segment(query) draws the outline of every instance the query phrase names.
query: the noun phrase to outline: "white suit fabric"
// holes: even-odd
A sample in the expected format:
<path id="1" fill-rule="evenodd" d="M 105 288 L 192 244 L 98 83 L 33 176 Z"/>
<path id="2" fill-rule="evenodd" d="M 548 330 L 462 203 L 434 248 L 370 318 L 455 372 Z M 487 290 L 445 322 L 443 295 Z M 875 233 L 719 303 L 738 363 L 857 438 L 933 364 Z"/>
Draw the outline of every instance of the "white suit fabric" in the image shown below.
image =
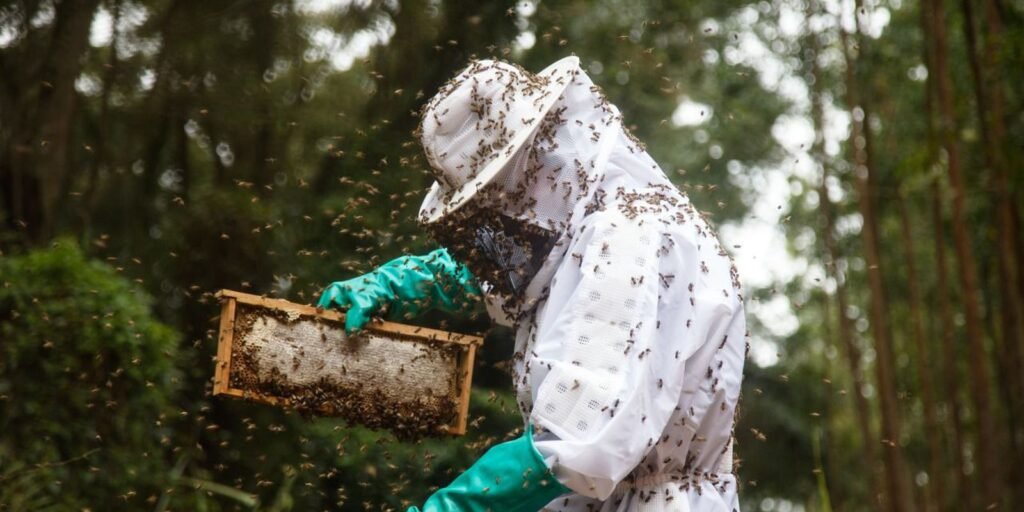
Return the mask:
<path id="1" fill-rule="evenodd" d="M 545 510 L 729 512 L 739 510 L 736 479 L 732 471 L 732 432 L 747 346 L 743 302 L 735 269 L 712 229 L 634 138 L 622 127 L 620 114 L 576 63 L 569 83 L 537 129 L 475 201 L 483 205 L 490 201 L 505 214 L 551 231 L 558 240 L 521 296 L 513 301 L 487 296 L 488 311 L 498 322 L 515 325 L 514 379 L 518 404 L 526 421 L 535 425 L 535 446 L 561 482 L 576 493 L 553 500 Z M 428 199 L 422 211 L 433 211 L 437 203 Z"/>
<path id="2" fill-rule="evenodd" d="M 552 179 L 538 179 L 535 191 L 544 221 L 566 222 L 561 239 L 527 289 L 526 311 L 519 317 L 514 362 L 517 399 L 526 419 L 538 427 L 534 443 L 562 483 L 579 494 L 556 499 L 546 509 L 573 511 L 671 511 L 730 512 L 739 509 L 736 480 L 732 472 L 731 439 L 746 350 L 746 331 L 742 299 L 734 267 L 711 228 L 638 143 L 621 128 L 619 110 L 607 103 L 582 70 L 553 107 L 565 118 L 552 141 L 539 151 Z M 577 178 L 576 162 L 585 166 L 585 180 Z"/>

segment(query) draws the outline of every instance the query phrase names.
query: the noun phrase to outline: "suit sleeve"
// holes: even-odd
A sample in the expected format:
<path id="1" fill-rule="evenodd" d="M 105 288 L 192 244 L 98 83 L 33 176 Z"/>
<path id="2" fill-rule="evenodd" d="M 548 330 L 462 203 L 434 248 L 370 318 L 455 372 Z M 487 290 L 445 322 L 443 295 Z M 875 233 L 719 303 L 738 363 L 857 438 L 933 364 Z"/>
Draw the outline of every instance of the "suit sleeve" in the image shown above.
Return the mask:
<path id="1" fill-rule="evenodd" d="M 667 348 L 657 346 L 660 294 L 667 278 L 664 269 L 681 267 L 675 261 L 686 256 L 687 251 L 678 249 L 658 228 L 656 223 L 617 217 L 613 220 L 591 224 L 571 247 L 562 269 L 558 272 L 543 311 L 539 311 L 533 331 L 532 347 L 525 356 L 535 394 L 530 420 L 547 432 L 535 437 L 537 448 L 563 484 L 583 495 L 605 500 L 624 477 L 637 467 L 658 440 L 677 405 L 682 386 L 684 365 Z"/>

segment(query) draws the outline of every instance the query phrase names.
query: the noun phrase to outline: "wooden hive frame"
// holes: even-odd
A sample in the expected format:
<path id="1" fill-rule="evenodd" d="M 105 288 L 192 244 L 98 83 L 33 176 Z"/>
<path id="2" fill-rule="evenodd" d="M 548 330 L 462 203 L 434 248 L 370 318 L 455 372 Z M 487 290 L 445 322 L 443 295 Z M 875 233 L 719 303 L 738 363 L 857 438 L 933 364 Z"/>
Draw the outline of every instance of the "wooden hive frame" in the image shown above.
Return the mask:
<path id="1" fill-rule="evenodd" d="M 279 397 L 243 389 L 232 386 L 232 362 L 239 305 L 267 309 L 297 317 L 302 316 L 337 322 L 344 322 L 345 313 L 335 310 L 329 310 L 231 290 L 223 289 L 214 295 L 221 300 L 221 309 L 217 352 L 213 386 L 213 394 L 237 397 L 278 406 L 287 406 L 286 400 Z M 435 344 L 439 343 L 451 345 L 458 353 L 456 366 L 457 400 L 455 421 L 439 427 L 440 433 L 460 435 L 466 434 L 468 419 L 472 375 L 476 349 L 484 340 L 479 336 L 467 335 L 392 322 L 376 322 L 367 325 L 366 330 L 395 340 Z"/>

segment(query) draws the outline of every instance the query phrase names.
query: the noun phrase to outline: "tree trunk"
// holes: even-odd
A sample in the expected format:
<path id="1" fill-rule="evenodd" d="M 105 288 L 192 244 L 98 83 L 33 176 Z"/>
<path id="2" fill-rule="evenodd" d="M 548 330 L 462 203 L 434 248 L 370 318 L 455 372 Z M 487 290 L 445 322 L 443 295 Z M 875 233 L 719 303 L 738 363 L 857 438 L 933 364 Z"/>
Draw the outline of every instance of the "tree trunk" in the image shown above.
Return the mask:
<path id="1" fill-rule="evenodd" d="M 1012 234 L 1015 258 L 1014 258 L 1017 263 L 1024 265 L 1024 223 L 1022 223 L 1019 205 L 1024 201 L 1024 197 L 1017 199 L 1017 190 L 1013 190 L 1011 196 L 1011 228 L 1010 233 Z M 1017 283 L 1018 297 L 1022 297 L 1022 302 L 1024 302 L 1024 268 L 1019 268 L 1017 275 Z M 1024 331 L 1022 331 L 1022 338 L 1024 338 Z"/>
<path id="2" fill-rule="evenodd" d="M 111 95 L 120 71 L 120 64 L 116 51 L 121 35 L 120 28 L 123 6 L 121 0 L 117 0 L 112 3 L 112 38 L 109 45 L 109 55 L 102 81 L 102 90 L 100 98 L 100 108 L 96 134 L 93 143 L 93 157 L 90 163 L 81 200 L 77 209 L 81 224 L 80 242 L 84 245 L 92 238 L 93 232 L 92 219 L 97 207 L 96 202 L 97 194 L 100 187 L 99 180 L 100 169 L 105 165 L 109 165 L 114 159 L 107 136 L 110 128 L 110 113 Z"/>
<path id="3" fill-rule="evenodd" d="M 901 197 L 897 202 L 900 218 L 903 247 L 906 257 L 906 278 L 910 299 L 912 337 L 917 354 L 915 358 L 921 389 L 921 396 L 925 419 L 925 426 L 929 455 L 928 465 L 930 478 L 926 491 L 927 510 L 943 509 L 946 502 L 941 436 L 939 426 L 935 394 L 931 371 L 930 357 L 933 352 L 926 342 L 924 324 L 921 308 L 923 301 L 920 291 L 916 263 L 916 255 L 906 197 Z"/>
<path id="4" fill-rule="evenodd" d="M 953 444 L 952 471 L 947 472 L 954 477 L 948 480 L 950 487 L 947 496 L 953 504 L 970 508 L 977 505 L 968 474 L 964 452 L 967 441 L 964 425 L 963 403 L 961 399 L 961 374 L 958 363 L 964 356 L 953 341 L 956 331 L 952 321 L 952 310 L 950 297 L 948 267 L 946 260 L 946 247 L 941 180 L 936 176 L 931 184 L 932 223 L 935 230 L 934 242 L 936 274 L 935 295 L 939 303 L 939 335 L 942 345 L 945 401 L 949 416 L 949 429 L 947 433 Z M 928 136 L 928 153 L 927 164 L 929 171 L 938 165 L 938 138 L 936 132 L 934 114 L 938 95 L 934 77 L 930 77 L 926 84 L 926 112 Z M 921 21 L 926 42 L 931 40 L 932 28 L 931 9 L 927 1 L 921 5 Z M 929 70 L 935 70 L 935 48 L 926 43 L 924 47 L 924 58 Z"/>
<path id="5" fill-rule="evenodd" d="M 936 176 L 931 183 L 931 206 L 936 275 L 935 291 L 933 295 L 938 300 L 939 335 L 941 342 L 942 365 L 945 378 L 943 390 L 949 415 L 947 434 L 953 445 L 953 469 L 945 474 L 954 476 L 947 482 L 951 485 L 945 494 L 949 502 L 939 504 L 943 510 L 952 504 L 965 505 L 969 508 L 974 499 L 967 473 L 964 451 L 966 445 L 960 389 L 959 355 L 955 343 L 956 328 L 953 323 L 946 252 L 942 191 L 940 180 Z M 926 171 L 930 172 L 937 164 L 938 141 L 935 127 L 936 85 L 932 77 L 926 83 L 926 110 L 927 146 Z M 925 41 L 930 40 L 932 29 L 929 6 L 925 3 L 919 8 Z M 934 69 L 934 50 L 930 44 L 924 44 L 923 49 L 923 59 L 929 69 Z"/>
<path id="6" fill-rule="evenodd" d="M 863 391 L 865 387 L 864 371 L 861 367 L 862 353 L 854 341 L 852 320 L 847 316 L 848 304 L 845 285 L 845 277 L 840 274 L 836 265 L 840 258 L 839 251 L 834 235 L 834 226 L 835 214 L 827 194 L 826 180 L 828 171 L 823 163 L 822 176 L 822 184 L 819 189 L 820 207 L 824 216 L 822 229 L 828 257 L 825 267 L 836 284 L 835 296 L 836 300 L 837 331 L 854 387 L 851 393 L 856 409 L 857 425 L 863 445 L 865 465 L 870 472 L 872 480 L 873 506 L 877 507 L 881 506 L 880 496 L 882 492 L 879 475 L 880 464 L 876 447 L 877 441 L 871 431 L 871 422 L 872 412 Z"/>
<path id="7" fill-rule="evenodd" d="M 81 67 L 80 58 L 87 49 L 90 25 L 99 0 L 81 0 L 57 2 L 52 42 L 43 62 L 36 85 L 38 91 L 35 97 L 38 105 L 35 116 L 21 137 L 16 136 L 9 172 L 17 176 L 16 180 L 27 188 L 23 191 L 29 194 L 22 204 L 23 208 L 12 212 L 12 216 L 23 218 L 28 224 L 27 228 L 32 238 L 39 242 L 48 238 L 54 230 L 57 203 L 64 189 L 69 168 L 68 156 L 76 98 L 74 84 Z"/>
<path id="8" fill-rule="evenodd" d="M 235 148 L 238 157 L 238 163 L 243 165 L 249 174 L 249 178 L 255 185 L 257 194 L 268 198 L 272 191 L 264 187 L 274 183 L 273 173 L 277 166 L 272 163 L 275 151 L 274 143 L 277 139 L 274 132 L 273 104 L 274 98 L 268 90 L 260 89 L 255 104 L 259 113 L 258 126 L 251 134 L 251 138 L 248 142 L 252 146 Z M 253 80 L 262 80 L 265 72 L 273 67 L 275 50 L 280 43 L 275 36 L 280 32 L 274 15 L 259 1 L 248 6 L 247 13 L 252 23 L 255 35 L 262 43 L 254 50 L 253 61 Z"/>
<path id="9" fill-rule="evenodd" d="M 952 79 L 948 64 L 947 40 L 944 9 L 941 0 L 929 0 L 932 28 L 930 42 L 934 48 L 934 69 L 932 75 L 936 79 L 940 135 L 948 157 L 948 172 L 952 189 L 952 228 L 965 313 L 970 377 L 977 427 L 977 451 L 979 488 L 983 507 L 999 504 L 1002 491 L 1002 476 L 997 459 L 996 448 L 998 441 L 993 419 L 994 414 L 990 399 L 991 389 L 982 321 L 976 264 L 971 245 L 966 209 L 966 186 L 961 167 L 961 157 L 956 138 L 956 126 Z"/>
<path id="10" fill-rule="evenodd" d="M 812 153 L 821 164 L 821 175 L 818 192 L 821 233 L 825 252 L 823 265 L 827 274 L 835 283 L 836 288 L 834 293 L 836 304 L 837 333 L 840 345 L 853 385 L 852 395 L 856 411 L 855 415 L 863 449 L 865 465 L 871 476 L 872 505 L 876 508 L 883 506 L 880 500 L 882 492 L 879 473 L 881 468 L 874 437 L 871 430 L 871 411 L 867 400 L 863 393 L 865 386 L 861 360 L 862 355 L 854 340 L 853 325 L 847 314 L 848 307 L 845 284 L 845 276 L 840 275 L 837 265 L 840 255 L 834 232 L 835 212 L 828 194 L 827 182 L 829 175 L 829 167 L 824 149 L 824 113 L 822 93 L 824 82 L 818 62 L 820 46 L 817 34 L 809 34 L 808 39 L 812 52 L 808 57 L 813 83 L 811 108 L 815 137 Z M 821 11 L 816 0 L 808 3 L 808 16 Z M 837 502 L 837 510 L 842 506 Z"/>
<path id="11" fill-rule="evenodd" d="M 956 347 L 955 338 L 956 328 L 953 322 L 953 315 L 949 293 L 948 265 L 946 259 L 945 229 L 943 225 L 942 191 L 937 178 L 932 184 L 932 212 L 934 228 L 934 241 L 936 257 L 936 294 L 939 304 L 938 311 L 941 324 L 941 333 L 945 389 L 944 390 L 948 402 L 954 449 L 953 449 L 956 488 L 948 494 L 957 498 L 953 503 L 970 504 L 975 500 L 968 480 L 964 449 L 966 442 L 966 436 L 963 426 L 963 412 L 960 394 L 960 375 L 958 363 L 961 359 Z"/>
<path id="12" fill-rule="evenodd" d="M 854 164 L 854 179 L 863 226 L 861 230 L 871 294 L 871 329 L 876 352 L 876 376 L 878 385 L 882 430 L 882 458 L 886 472 L 885 480 L 890 511 L 912 511 L 914 506 L 900 440 L 900 420 L 895 383 L 892 348 L 888 330 L 889 325 L 875 214 L 870 186 L 871 174 L 865 130 L 866 113 L 859 95 L 859 85 L 855 69 L 856 61 L 852 54 L 846 31 L 840 28 L 839 32 L 846 64 L 845 74 L 849 107 L 853 118 L 851 135 Z M 862 40 L 859 45 L 859 51 L 863 52 L 864 44 Z"/>
<path id="13" fill-rule="evenodd" d="M 1020 461 L 1022 455 L 1020 418 L 1024 412 L 1024 379 L 1018 369 L 1024 368 L 1024 349 L 1021 336 L 1024 328 L 1021 323 L 1024 313 L 1017 285 L 1019 268 L 1014 239 L 1014 227 L 1011 191 L 1006 151 L 1005 102 L 1001 77 L 1000 49 L 1003 35 L 1003 23 L 997 8 L 991 0 L 984 0 L 985 18 L 984 64 L 980 61 L 975 24 L 974 1 L 963 0 L 965 38 L 975 91 L 977 112 L 986 164 L 992 171 L 992 181 L 990 187 L 997 198 L 995 211 L 996 223 L 998 289 L 1001 297 L 1000 334 L 996 339 L 998 345 L 994 355 L 1000 383 L 999 388 L 1007 405 L 1011 446 Z M 1009 474 L 1016 490 L 1021 487 L 1021 471 L 1017 464 L 1011 464 Z"/>

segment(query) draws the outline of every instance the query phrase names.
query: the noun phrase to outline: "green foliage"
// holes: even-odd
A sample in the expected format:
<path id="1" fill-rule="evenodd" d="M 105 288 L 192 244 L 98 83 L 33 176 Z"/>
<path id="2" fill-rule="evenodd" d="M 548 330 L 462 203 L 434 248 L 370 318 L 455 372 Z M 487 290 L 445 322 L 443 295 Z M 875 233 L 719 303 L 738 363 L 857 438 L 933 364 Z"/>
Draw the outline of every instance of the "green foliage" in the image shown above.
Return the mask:
<path id="1" fill-rule="evenodd" d="M 46 489 L 54 480 L 54 476 L 45 468 L 37 468 L 0 453 L 0 468 L 4 469 L 0 476 L 0 510 L 18 510 L 47 511 L 55 510 L 54 499 Z"/>
<path id="2" fill-rule="evenodd" d="M 59 239 L 49 248 L 0 259 L 0 433 L 0 460 L 4 461 L 0 485 L 0 494 L 13 508 L 18 500 L 51 501 L 70 508 L 102 505 L 133 493 L 144 496 L 156 491 L 164 480 L 165 466 L 161 439 L 168 435 L 168 408 L 178 386 L 176 374 L 177 334 L 169 327 L 153 319 L 150 310 L 151 299 L 109 265 L 87 259 L 71 240 Z M 21 477 L 28 472 L 34 475 L 30 480 Z M 20 492 L 15 489 L 29 485 L 33 487 Z"/>
<path id="3" fill-rule="evenodd" d="M 853 4 L 864 4 L 860 18 L 882 22 L 879 34 L 851 39 L 857 79 L 870 106 L 871 173 L 891 319 L 904 449 L 912 476 L 928 469 L 916 358 L 928 357 L 942 394 L 965 375 L 967 355 L 958 340 L 952 374 L 938 374 L 942 324 L 935 297 L 951 297 L 956 335 L 962 323 L 961 289 L 937 283 L 934 234 L 929 191 L 946 162 L 929 137 L 920 1 L 812 2 L 805 0 L 589 0 L 531 1 L 421 0 L 350 2 L 176 2 L 165 0 L 68 0 L 60 2 L 8 2 L 0 7 L 0 318 L 0 509 L 309 510 L 393 509 L 423 500 L 433 487 L 444 485 L 489 445 L 521 426 L 504 371 L 513 347 L 508 331 L 490 332 L 474 373 L 473 418 L 481 418 L 468 437 L 407 444 L 330 419 L 307 419 L 276 408 L 209 396 L 216 337 L 216 290 L 227 287 L 312 304 L 327 283 L 352 277 L 403 253 L 420 254 L 436 248 L 413 221 L 431 177 L 412 132 L 421 103 L 471 58 L 500 57 L 537 71 L 567 54 L 576 54 L 668 175 L 718 224 L 767 214 L 761 200 L 775 177 L 791 190 L 778 199 L 781 225 L 798 269 L 792 279 L 747 292 L 754 348 L 776 345 L 780 360 L 766 369 L 749 360 L 737 446 L 744 510 L 783 501 L 815 511 L 827 495 L 836 510 L 873 510 L 871 475 L 854 402 L 857 393 L 866 396 L 872 444 L 879 444 L 870 300 L 849 128 L 849 100 L 837 18 L 853 21 Z M 992 171 L 987 166 L 963 29 L 962 2 L 946 2 L 958 130 L 968 184 L 967 207 L 987 312 L 1001 313 Z M 1024 6 L 1017 0 L 997 1 L 1006 27 L 991 80 L 1005 84 L 1006 140 L 1022 141 Z M 921 288 L 927 299 L 928 354 L 913 348 L 899 214 L 900 204 L 908 206 Z M 825 150 L 781 148 L 776 130 L 782 117 L 811 123 L 809 92 L 820 86 L 829 123 Z M 838 338 L 836 285 L 843 284 L 863 381 L 858 390 Z M 838 259 L 823 258 L 819 164 L 828 167 Z M 432 313 L 416 322 L 470 333 L 488 329 L 487 321 Z M 706 119 L 680 127 L 672 112 L 686 99 L 708 106 Z M 1015 367 L 992 347 L 1002 400 Z M 780 309 L 797 318 L 800 327 L 782 335 L 772 323 Z M 39 190 L 45 183 L 58 192 L 52 212 L 42 212 Z M 105 40 L 63 28 L 116 26 Z M 940 396 L 944 419 L 959 398 L 969 420 L 972 406 L 959 396 Z M 738 255 L 765 250 L 743 240 L 726 241 Z M 1011 170 L 1021 168 L 1020 147 L 1006 148 Z M 987 328 L 996 340 L 1003 326 L 990 314 Z M 1018 200 L 1024 174 L 1008 177 Z M 943 466 L 955 468 L 951 448 Z M 812 35 L 821 52 L 808 52 Z"/>

